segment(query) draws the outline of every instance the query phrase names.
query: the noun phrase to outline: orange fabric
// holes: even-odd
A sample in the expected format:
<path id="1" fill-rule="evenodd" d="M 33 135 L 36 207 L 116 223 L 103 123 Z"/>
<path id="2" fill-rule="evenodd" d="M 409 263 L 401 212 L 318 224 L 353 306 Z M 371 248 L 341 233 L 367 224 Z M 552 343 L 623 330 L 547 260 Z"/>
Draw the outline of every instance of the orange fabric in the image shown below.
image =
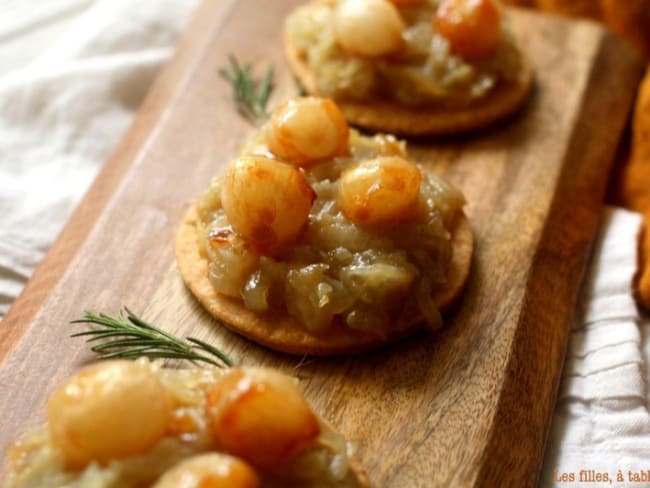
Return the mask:
<path id="1" fill-rule="evenodd" d="M 632 134 L 628 161 L 617 162 L 617 168 L 610 189 L 610 195 L 616 203 L 644 214 L 644 228 L 639 240 L 639 267 L 636 283 L 638 301 L 650 311 L 650 68 L 640 86 L 632 124 Z M 633 44 L 650 60 L 650 0 L 502 0 L 508 4 L 531 7 L 556 14 L 600 20 L 615 32 L 629 40 Z"/>
<path id="2" fill-rule="evenodd" d="M 646 309 L 650 310 L 650 224 L 650 211 L 647 211 L 644 215 L 644 228 L 641 235 L 640 248 L 640 254 L 637 288 L 637 299 Z"/>
<path id="3" fill-rule="evenodd" d="M 621 177 L 615 192 L 620 203 L 629 208 L 641 212 L 650 212 L 650 70 L 648 70 L 645 77 L 640 86 L 634 113 L 632 125 L 632 139 L 629 160 L 623 167 Z"/>
<path id="4" fill-rule="evenodd" d="M 622 170 L 622 176 L 615 191 L 621 203 L 628 208 L 644 213 L 644 230 L 641 237 L 640 248 L 640 264 L 638 276 L 637 291 L 638 298 L 641 304 L 650 310 L 650 151 L 650 68 L 640 86 L 634 115 L 632 129 L 632 140 L 629 160 Z"/>
<path id="5" fill-rule="evenodd" d="M 650 0 L 600 0 L 602 17 L 605 23 L 615 32 L 628 39 L 642 51 L 647 58 L 650 58 Z"/>
<path id="6" fill-rule="evenodd" d="M 650 0 L 502 0 L 507 4 L 536 8 L 543 11 L 560 15 L 588 18 L 601 21 L 608 25 L 613 31 L 626 38 L 642 51 L 646 57 L 650 59 Z"/>

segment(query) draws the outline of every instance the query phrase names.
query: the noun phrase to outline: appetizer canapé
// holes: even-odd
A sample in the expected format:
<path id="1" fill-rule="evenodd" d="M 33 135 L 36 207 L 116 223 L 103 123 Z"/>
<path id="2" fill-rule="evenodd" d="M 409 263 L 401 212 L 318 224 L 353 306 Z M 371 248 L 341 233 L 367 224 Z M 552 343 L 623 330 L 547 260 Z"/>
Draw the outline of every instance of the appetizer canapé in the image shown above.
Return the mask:
<path id="1" fill-rule="evenodd" d="M 185 283 L 207 310 L 237 332 L 271 348 L 297 354 L 331 354 L 366 350 L 407 335 L 427 323 L 434 329 L 442 324 L 439 312 L 460 293 L 469 271 L 473 238 L 463 211 L 464 199 L 461 193 L 447 182 L 410 161 L 404 143 L 389 135 L 364 136 L 349 128 L 338 107 L 330 100 L 310 97 L 291 100 L 280 106 L 223 175 L 217 176 L 189 212 L 177 236 L 177 258 Z"/>
<path id="2" fill-rule="evenodd" d="M 365 475 L 352 457 L 353 446 L 314 414 L 292 378 L 268 369 L 167 369 L 146 360 L 103 362 L 83 370 L 54 392 L 49 401 L 47 423 L 9 448 L 11 471 L 5 488 L 46 488 L 50 487 L 107 488 L 171 487 L 180 488 L 218 487 L 239 488 L 275 487 L 354 487 L 367 486 Z"/>
<path id="3" fill-rule="evenodd" d="M 516 111 L 524 103 L 532 84 L 532 70 L 516 45 L 497 0 L 315 0 L 292 13 L 286 22 L 285 45 L 291 69 L 309 94 L 326 96 L 335 99 L 350 122 L 369 129 L 411 136 L 458 133 L 483 127 Z"/>

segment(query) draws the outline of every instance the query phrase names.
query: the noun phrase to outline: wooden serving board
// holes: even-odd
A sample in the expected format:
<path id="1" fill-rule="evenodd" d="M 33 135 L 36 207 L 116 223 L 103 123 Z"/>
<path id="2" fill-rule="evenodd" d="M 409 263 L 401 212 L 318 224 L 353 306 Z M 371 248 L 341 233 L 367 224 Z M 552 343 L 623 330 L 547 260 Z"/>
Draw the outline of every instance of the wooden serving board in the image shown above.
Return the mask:
<path id="1" fill-rule="evenodd" d="M 67 323 L 87 309 L 115 312 L 124 304 L 174 333 L 203 337 L 225 348 L 241 364 L 275 366 L 298 376 L 314 408 L 360 445 L 360 456 L 374 484 L 381 487 L 532 486 L 537 480 L 563 362 L 568 331 L 583 270 L 600 213 L 608 172 L 641 72 L 641 64 L 630 48 L 592 23 L 566 21 L 513 10 L 513 25 L 536 70 L 536 88 L 524 111 L 512 121 L 477 135 L 410 145 L 413 156 L 458 184 L 468 198 L 467 210 L 477 239 L 472 274 L 460 304 L 448 314 L 445 329 L 436 334 L 424 332 L 397 344 L 360 356 L 319 359 L 292 357 L 267 351 L 216 326 L 184 288 L 174 262 L 173 236 L 189 204 L 205 188 L 210 177 L 223 168 L 252 129 L 235 114 L 229 89 L 216 74 L 232 51 L 242 60 L 259 60 L 277 66 L 276 102 L 296 92 L 284 61 L 280 39 L 283 19 L 298 1 L 206 0 L 196 13 L 174 57 L 151 90 L 135 122 L 0 328 L 0 445 L 5 446 L 28 428 L 43 420 L 46 400 L 51 390 L 91 357 L 84 342 L 67 337 L 75 329 Z"/>

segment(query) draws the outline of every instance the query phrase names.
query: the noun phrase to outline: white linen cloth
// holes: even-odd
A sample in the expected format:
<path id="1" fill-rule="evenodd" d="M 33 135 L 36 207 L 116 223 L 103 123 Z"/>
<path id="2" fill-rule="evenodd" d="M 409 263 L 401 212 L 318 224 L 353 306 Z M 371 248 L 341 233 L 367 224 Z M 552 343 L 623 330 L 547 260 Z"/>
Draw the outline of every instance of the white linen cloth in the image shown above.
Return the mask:
<path id="1" fill-rule="evenodd" d="M 650 487 L 650 424 L 648 379 L 650 374 L 650 321 L 641 319 L 631 293 L 630 282 L 636 270 L 637 256 L 636 239 L 641 221 L 640 215 L 620 209 L 608 208 L 604 215 L 581 293 L 574 323 L 571 330 L 565 365 L 546 453 L 541 485 L 557 487 L 576 486 L 621 486 Z M 612 483 L 604 479 L 605 472 Z"/>
<path id="2" fill-rule="evenodd" d="M 136 2 L 125 0 L 59 0 L 55 2 L 0 0 L 0 216 L 0 320 L 59 232 L 101 166 L 126 129 L 160 67 L 170 57 L 175 41 L 197 0 L 163 0 Z M 545 487 L 590 486 L 650 486 L 650 482 L 636 482 L 628 475 L 650 470 L 650 424 L 648 386 L 650 370 L 650 324 L 642 324 L 631 295 L 630 284 L 636 261 L 635 238 L 640 225 L 640 216 L 626 211 L 609 209 L 605 214 L 572 330 L 566 364 L 540 484 Z M 580 470 L 585 477 L 607 472 L 613 483 L 580 483 Z M 563 472 L 575 481 L 560 481 Z M 625 481 L 616 482 L 619 468 Z"/>
<path id="3" fill-rule="evenodd" d="M 191 13 L 196 0 L 162 0 L 139 2 L 124 0 L 60 0 L 49 2 L 0 0 L 0 320 L 4 315 L 26 281 L 62 228 L 67 218 L 85 192 L 110 151 L 119 141 L 161 66 L 172 54 L 175 41 Z"/>

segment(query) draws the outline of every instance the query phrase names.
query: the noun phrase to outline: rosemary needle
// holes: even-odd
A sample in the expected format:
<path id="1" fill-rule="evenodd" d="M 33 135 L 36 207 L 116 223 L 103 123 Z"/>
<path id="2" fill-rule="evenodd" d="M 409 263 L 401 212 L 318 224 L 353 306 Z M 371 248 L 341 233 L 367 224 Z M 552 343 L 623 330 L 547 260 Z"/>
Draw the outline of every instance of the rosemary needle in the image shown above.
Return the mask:
<path id="1" fill-rule="evenodd" d="M 190 337 L 184 340 L 170 334 L 146 322 L 125 307 L 116 317 L 101 313 L 97 314 L 92 312 L 86 311 L 83 318 L 71 321 L 71 323 L 81 323 L 94 324 L 101 327 L 90 330 L 76 333 L 70 337 L 87 337 L 86 342 L 90 343 L 101 342 L 92 346 L 91 350 L 98 354 L 98 359 L 110 359 L 114 358 L 133 359 L 140 357 L 174 359 L 179 359 L 202 362 L 221 367 L 235 365 L 234 361 L 225 353 L 217 348 L 201 340 Z"/>
<path id="2" fill-rule="evenodd" d="M 219 72 L 220 76 L 230 83 L 238 112 L 247 120 L 254 124 L 259 124 L 268 118 L 268 114 L 266 110 L 267 103 L 274 86 L 274 67 L 270 66 L 262 80 L 256 80 L 253 75 L 253 64 L 249 63 L 242 65 L 239 63 L 234 55 L 230 54 L 229 59 L 229 66 L 220 68 Z"/>

